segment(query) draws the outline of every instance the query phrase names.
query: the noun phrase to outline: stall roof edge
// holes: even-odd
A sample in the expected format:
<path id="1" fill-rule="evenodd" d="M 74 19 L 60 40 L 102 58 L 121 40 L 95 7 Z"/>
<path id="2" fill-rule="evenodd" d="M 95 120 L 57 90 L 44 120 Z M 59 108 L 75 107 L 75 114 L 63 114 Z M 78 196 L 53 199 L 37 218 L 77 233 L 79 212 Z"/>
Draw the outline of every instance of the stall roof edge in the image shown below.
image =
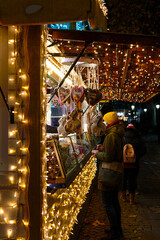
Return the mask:
<path id="1" fill-rule="evenodd" d="M 86 31 L 70 30 L 54 29 L 48 29 L 49 33 L 50 34 L 51 34 L 53 39 L 73 40 L 82 41 L 100 42 L 104 42 L 116 44 L 122 44 L 126 45 L 131 44 L 137 44 L 143 46 L 156 46 L 154 47 L 160 48 L 160 36 L 144 35 L 131 34 L 127 34 L 111 32 L 106 32 Z"/>

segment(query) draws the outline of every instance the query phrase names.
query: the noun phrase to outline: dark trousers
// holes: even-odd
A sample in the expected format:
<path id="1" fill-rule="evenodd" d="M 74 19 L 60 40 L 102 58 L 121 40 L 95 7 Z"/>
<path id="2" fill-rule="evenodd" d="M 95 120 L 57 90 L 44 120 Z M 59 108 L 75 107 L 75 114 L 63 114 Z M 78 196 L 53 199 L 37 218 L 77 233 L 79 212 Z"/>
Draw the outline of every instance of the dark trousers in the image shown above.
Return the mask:
<path id="1" fill-rule="evenodd" d="M 135 194 L 135 191 L 137 187 L 137 168 L 124 168 L 124 174 L 123 185 L 123 189 L 121 190 L 125 191 L 128 190 L 129 192 L 130 193 Z"/>
<path id="2" fill-rule="evenodd" d="M 122 231 L 121 224 L 121 210 L 118 197 L 118 191 L 102 191 L 102 202 L 106 211 L 110 224 L 111 228 L 111 230 L 118 232 L 120 232 Z"/>

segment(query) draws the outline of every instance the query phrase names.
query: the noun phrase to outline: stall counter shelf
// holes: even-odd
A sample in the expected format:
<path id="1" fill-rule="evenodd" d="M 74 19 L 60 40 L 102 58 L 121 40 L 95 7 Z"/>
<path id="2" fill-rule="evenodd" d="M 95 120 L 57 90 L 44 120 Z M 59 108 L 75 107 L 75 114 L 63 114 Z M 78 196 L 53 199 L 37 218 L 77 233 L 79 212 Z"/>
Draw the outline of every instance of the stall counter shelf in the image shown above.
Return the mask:
<path id="1" fill-rule="evenodd" d="M 89 159 L 91 155 L 91 150 L 95 148 L 100 141 L 100 137 L 94 136 L 95 135 L 90 135 L 86 132 L 79 134 L 72 134 L 65 136 L 60 136 L 56 134 L 49 134 L 47 137 L 47 150 L 46 148 L 47 156 L 47 171 L 48 175 L 47 184 L 47 192 L 51 192 L 58 188 L 63 188 L 67 187 L 71 184 L 78 174 L 82 169 Z"/>

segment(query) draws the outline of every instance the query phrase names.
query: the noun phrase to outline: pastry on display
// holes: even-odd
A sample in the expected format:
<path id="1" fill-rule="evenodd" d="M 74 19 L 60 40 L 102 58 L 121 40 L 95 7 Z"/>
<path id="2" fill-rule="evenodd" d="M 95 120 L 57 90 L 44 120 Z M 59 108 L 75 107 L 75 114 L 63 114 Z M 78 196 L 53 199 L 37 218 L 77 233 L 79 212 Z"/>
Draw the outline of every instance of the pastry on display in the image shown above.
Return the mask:
<path id="1" fill-rule="evenodd" d="M 58 91 L 56 95 L 58 99 L 58 101 L 61 106 L 65 103 L 67 102 L 69 105 L 70 101 L 70 89 L 69 88 L 61 87 L 58 89 Z"/>
<path id="2" fill-rule="evenodd" d="M 65 115 L 61 117 L 58 122 L 59 123 L 59 127 L 57 128 L 58 132 L 59 135 L 63 135 L 63 136 L 67 135 L 67 133 L 65 129 L 65 125 L 67 120 L 67 116 Z"/>
<path id="3" fill-rule="evenodd" d="M 96 89 L 86 88 L 85 90 L 85 94 L 86 100 L 89 105 L 93 106 L 97 103 L 102 99 L 102 92 L 101 94 L 100 90 Z"/>
<path id="4" fill-rule="evenodd" d="M 83 86 L 76 86 L 72 87 L 71 91 L 71 95 L 73 100 L 75 103 L 82 102 L 83 102 L 84 98 L 84 90 L 85 90 Z"/>
<path id="5" fill-rule="evenodd" d="M 78 133 L 80 131 L 81 127 L 81 122 L 78 118 L 78 111 L 79 110 L 75 109 L 69 114 L 69 120 L 67 120 L 67 122 L 65 124 L 65 130 L 68 134 L 73 133 Z"/>
<path id="6" fill-rule="evenodd" d="M 56 154 L 55 154 L 53 145 L 50 139 L 49 140 L 48 142 L 47 140 L 47 154 L 46 152 L 47 160 L 47 170 L 48 182 L 51 182 L 56 179 L 56 178 L 61 176 L 61 174 L 57 160 Z"/>
<path id="7" fill-rule="evenodd" d="M 97 135 L 95 136 L 100 136 L 104 135 L 106 129 L 106 125 L 103 123 L 103 119 L 101 115 L 96 115 L 93 119 L 91 127 L 91 130 L 92 134 Z"/>

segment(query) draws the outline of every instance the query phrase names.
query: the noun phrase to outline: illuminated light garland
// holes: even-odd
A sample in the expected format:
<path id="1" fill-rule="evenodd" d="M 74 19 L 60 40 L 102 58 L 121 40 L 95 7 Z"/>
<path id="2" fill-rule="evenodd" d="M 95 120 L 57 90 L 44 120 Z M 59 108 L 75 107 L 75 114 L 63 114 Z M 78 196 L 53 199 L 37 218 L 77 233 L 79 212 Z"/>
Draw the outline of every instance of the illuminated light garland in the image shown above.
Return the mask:
<path id="1" fill-rule="evenodd" d="M 115 46 L 111 43 L 101 43 L 101 44 L 94 42 L 88 50 L 88 53 L 95 54 L 93 53 L 104 54 L 104 58 L 102 58 L 102 63 L 104 63 L 100 65 L 100 88 L 105 85 L 104 80 L 104 76 L 108 76 L 106 78 L 107 85 L 111 85 L 113 94 L 102 89 L 103 98 L 111 99 L 115 99 L 125 101 L 135 101 L 142 102 L 146 100 L 145 96 L 152 96 L 160 91 L 159 85 L 160 85 L 159 71 L 160 67 L 160 50 L 155 47 L 146 46 L 142 46 L 134 44 L 128 44 L 128 46 L 118 44 L 120 45 Z M 126 78 L 123 74 L 124 73 L 127 54 L 128 49 L 132 51 L 131 58 L 129 61 Z M 129 99 L 126 99 L 125 92 L 128 88 L 128 93 L 131 85 L 130 90 L 133 88 L 136 93 L 130 91 L 130 95 L 131 95 Z M 64 40 L 63 45 L 66 50 L 64 53 L 68 54 L 70 45 Z M 87 81 L 87 75 L 85 71 L 83 71 L 82 74 L 84 80 Z M 76 41 L 72 45 L 76 48 L 78 46 L 80 50 L 80 44 Z M 117 88 L 122 90 L 120 94 L 112 88 Z M 94 56 L 93 60 L 98 60 L 98 56 Z M 122 89 L 120 85 L 121 81 L 123 84 Z M 138 86 L 136 81 L 140 82 Z M 146 83 L 143 81 L 147 79 Z M 122 81 L 122 77 L 124 77 Z"/>
<path id="2" fill-rule="evenodd" d="M 46 148 L 46 100 L 47 102 L 46 91 L 47 87 L 46 86 L 46 80 L 47 72 L 46 63 L 46 59 L 47 53 L 46 55 L 47 43 L 47 26 L 43 24 L 41 38 L 41 44 L 40 51 L 41 59 L 40 57 L 41 63 L 40 61 L 41 66 L 40 77 L 43 82 L 42 81 L 41 95 L 42 93 L 41 106 L 42 110 L 40 118 L 41 126 L 41 137 L 40 141 L 41 145 L 41 149 L 42 167 L 42 173 L 41 186 L 42 186 L 41 190 L 43 195 L 42 202 L 42 238 L 46 240 L 48 239 L 48 222 L 47 211 L 48 207 L 47 200 L 47 186 L 46 179 L 47 167 Z"/>
<path id="3" fill-rule="evenodd" d="M 54 204 L 52 206 L 49 210 L 48 214 L 49 230 L 48 228 L 49 239 L 50 239 L 59 240 L 57 239 L 65 240 L 69 239 L 70 234 L 72 233 L 73 227 L 77 222 L 77 217 L 82 207 L 82 205 L 86 199 L 86 195 L 89 191 L 91 185 L 96 173 L 97 168 L 96 167 L 95 158 L 91 157 L 86 164 L 82 170 L 73 182 L 68 188 L 64 189 L 59 189 L 52 195 Z"/>
<path id="4" fill-rule="evenodd" d="M 9 239 L 12 235 L 12 230 L 10 228 L 7 232 L 7 236 Z"/>
<path id="5" fill-rule="evenodd" d="M 28 239 L 28 225 L 24 226 L 23 222 L 24 220 L 23 218 L 27 219 L 28 213 L 28 209 L 27 202 L 23 200 L 22 195 L 26 195 L 27 188 L 28 182 L 28 166 L 27 168 L 28 160 L 28 136 L 27 131 L 28 125 L 27 113 L 26 108 L 28 104 L 29 100 L 29 84 L 27 72 L 26 52 L 24 55 L 25 47 L 24 41 L 26 41 L 25 33 L 25 28 L 21 27 L 12 26 L 8 28 L 9 35 L 8 45 L 9 55 L 8 63 L 9 75 L 8 80 L 9 98 L 9 106 L 14 108 L 13 115 L 14 113 L 14 125 L 12 124 L 9 125 L 9 130 L 8 134 L 9 140 L 9 145 L 8 149 L 9 157 L 14 157 L 14 164 L 12 159 L 12 162 L 9 166 L 9 170 L 16 173 L 8 178 L 11 185 L 16 183 L 17 187 L 17 191 L 14 191 L 13 195 L 15 202 L 8 203 L 11 208 L 15 209 L 17 215 L 15 219 L 9 219 L 9 211 L 6 216 L 4 215 L 4 219 L 5 223 L 13 226 L 7 229 L 6 238 L 15 238 L 21 240 Z M 20 215 L 21 210 L 18 209 L 24 206 L 25 210 L 25 215 Z M 25 134 L 24 136 L 20 133 L 24 130 Z M 14 148 L 13 145 L 15 142 L 16 146 Z M 20 44 L 22 47 L 18 48 Z M 25 125 L 21 124 L 25 122 Z M 6 191 L 12 191 L 11 189 Z"/>

